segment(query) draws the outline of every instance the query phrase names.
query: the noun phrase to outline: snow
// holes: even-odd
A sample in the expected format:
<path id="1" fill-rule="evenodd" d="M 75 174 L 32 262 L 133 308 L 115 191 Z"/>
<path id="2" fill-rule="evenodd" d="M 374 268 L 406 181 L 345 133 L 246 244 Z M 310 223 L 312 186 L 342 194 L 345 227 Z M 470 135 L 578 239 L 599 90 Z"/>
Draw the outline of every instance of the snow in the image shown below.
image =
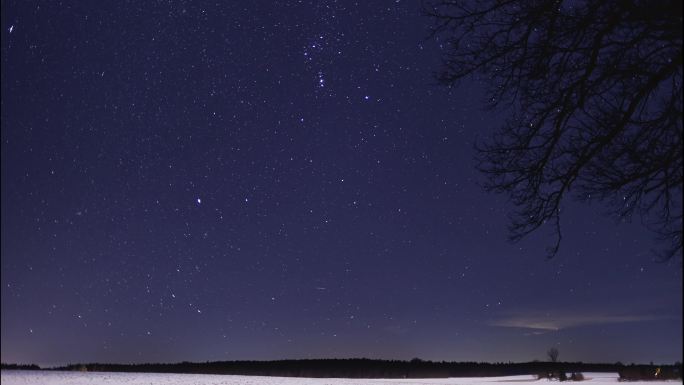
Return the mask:
<path id="1" fill-rule="evenodd" d="M 509 385 L 540 384 L 548 383 L 548 380 L 536 380 L 533 375 L 498 377 L 418 379 L 348 379 L 328 378 L 322 379 L 306 378 L 223 375 L 184 374 L 142 373 L 82 372 L 46 371 L 32 371 L 13 370 L 1 372 L 0 376 L 2 385 L 27 385 L 31 384 L 54 385 L 161 385 L 178 385 L 182 384 L 205 385 L 364 385 L 391 385 L 395 384 L 412 385 L 457 385 L 480 384 L 499 384 L 512 383 Z M 617 384 L 618 375 L 614 373 L 584 373 L 586 380 L 580 384 L 592 385 Z M 673 385 L 683 383 L 680 381 L 650 381 L 646 382 L 629 382 L 629 385 Z"/>

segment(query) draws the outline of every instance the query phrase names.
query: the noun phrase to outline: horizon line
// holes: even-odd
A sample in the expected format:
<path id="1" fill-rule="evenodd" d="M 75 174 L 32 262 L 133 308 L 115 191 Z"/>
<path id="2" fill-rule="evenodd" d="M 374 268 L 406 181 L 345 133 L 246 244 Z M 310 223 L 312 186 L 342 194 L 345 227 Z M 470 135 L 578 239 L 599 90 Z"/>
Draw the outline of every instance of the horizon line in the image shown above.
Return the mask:
<path id="1" fill-rule="evenodd" d="M 528 361 L 457 361 L 424 359 L 417 357 L 409 359 L 374 358 L 360 357 L 353 357 L 349 358 L 286 358 L 265 360 L 247 359 L 223 360 L 189 361 L 163 362 L 140 362 L 136 363 L 104 362 L 80 362 L 60 364 L 48 364 L 44 365 L 33 363 L 1 362 L 1 366 L 36 366 L 41 370 L 54 370 L 79 365 L 108 365 L 131 366 L 158 365 L 204 364 L 219 363 L 231 363 L 252 362 L 267 363 L 287 361 L 345 361 L 360 360 L 386 362 L 400 362 L 409 363 L 414 362 L 442 364 L 466 364 L 499 365 L 542 364 L 575 364 L 629 366 L 672 366 L 681 365 L 681 359 L 671 363 L 655 363 L 652 361 L 648 363 L 634 363 L 636 362 L 625 363 L 621 361 L 611 362 L 579 361 L 560 361 L 556 362 L 540 360 L 536 359 Z"/>

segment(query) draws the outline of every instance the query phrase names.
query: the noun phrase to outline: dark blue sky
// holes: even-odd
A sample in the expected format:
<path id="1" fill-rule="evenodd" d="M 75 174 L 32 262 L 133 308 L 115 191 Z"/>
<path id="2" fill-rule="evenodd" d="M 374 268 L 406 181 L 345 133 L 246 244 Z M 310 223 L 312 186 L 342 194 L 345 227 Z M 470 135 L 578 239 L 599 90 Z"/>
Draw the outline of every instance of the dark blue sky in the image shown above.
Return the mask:
<path id="1" fill-rule="evenodd" d="M 547 348 L 557 346 L 562 360 L 642 362 L 672 362 L 682 359 L 682 262 L 654 263 L 654 236 L 638 223 L 620 224 L 602 216 L 603 206 L 566 204 L 563 217 L 564 237 L 560 252 L 552 261 L 544 258 L 551 237 L 544 229 L 518 244 L 507 243 L 507 197 L 485 194 L 473 161 L 473 144 L 501 123 L 505 112 L 482 110 L 483 87 L 476 79 L 451 89 L 436 85 L 433 74 L 439 69 L 439 42 L 427 39 L 430 20 L 421 16 L 417 1 L 362 2 L 60 2 L 4 1 L 2 7 L 2 361 L 39 363 L 188 361 L 322 357 L 353 357 L 485 361 L 522 361 L 545 358 Z"/>

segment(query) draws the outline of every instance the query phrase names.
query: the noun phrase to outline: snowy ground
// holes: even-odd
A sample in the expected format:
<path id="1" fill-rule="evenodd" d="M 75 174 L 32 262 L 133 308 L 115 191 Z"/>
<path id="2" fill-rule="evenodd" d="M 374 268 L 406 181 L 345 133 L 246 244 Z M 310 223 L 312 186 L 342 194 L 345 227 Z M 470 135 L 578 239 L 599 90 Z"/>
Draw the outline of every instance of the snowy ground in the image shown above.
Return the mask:
<path id="1" fill-rule="evenodd" d="M 99 373 L 27 371 L 20 371 L 2 371 L 0 375 L 2 385 L 32 384 L 51 385 L 177 385 L 185 384 L 192 385 L 361 385 L 392 385 L 396 384 L 411 385 L 441 385 L 496 384 L 503 385 L 507 383 L 511 385 L 538 384 L 549 383 L 548 379 L 536 381 L 534 376 L 521 376 L 474 378 L 418 379 L 323 379 L 221 375 L 169 374 L 147 373 L 115 373 L 103 372 Z M 581 384 L 591 385 L 617 384 L 617 374 L 607 373 L 585 373 L 586 380 Z M 650 382 L 629 382 L 628 385 L 672 385 L 681 383 L 681 381 L 654 381 Z"/>

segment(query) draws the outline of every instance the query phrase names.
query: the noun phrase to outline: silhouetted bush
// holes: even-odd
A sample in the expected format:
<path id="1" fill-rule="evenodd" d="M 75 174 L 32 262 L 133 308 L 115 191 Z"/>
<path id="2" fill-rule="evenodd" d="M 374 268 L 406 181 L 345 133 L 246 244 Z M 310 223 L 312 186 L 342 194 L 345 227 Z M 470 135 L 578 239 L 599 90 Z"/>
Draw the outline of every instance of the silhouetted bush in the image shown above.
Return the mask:
<path id="1" fill-rule="evenodd" d="M 619 370 L 619 381 L 635 381 L 658 380 L 668 380 L 681 379 L 681 368 L 677 366 L 632 365 L 624 367 Z"/>
<path id="2" fill-rule="evenodd" d="M 565 371 L 563 370 L 551 370 L 553 371 L 548 371 L 537 374 L 537 379 L 545 379 L 550 380 L 565 381 L 569 380 Z"/>
<path id="3" fill-rule="evenodd" d="M 578 372 L 573 372 L 570 378 L 571 381 L 584 381 L 584 377 L 582 373 Z"/>
<path id="4" fill-rule="evenodd" d="M 545 379 L 549 379 L 549 380 L 553 378 L 553 373 L 549 372 L 541 372 L 543 373 L 539 373 L 536 375 L 538 380 Z"/>

